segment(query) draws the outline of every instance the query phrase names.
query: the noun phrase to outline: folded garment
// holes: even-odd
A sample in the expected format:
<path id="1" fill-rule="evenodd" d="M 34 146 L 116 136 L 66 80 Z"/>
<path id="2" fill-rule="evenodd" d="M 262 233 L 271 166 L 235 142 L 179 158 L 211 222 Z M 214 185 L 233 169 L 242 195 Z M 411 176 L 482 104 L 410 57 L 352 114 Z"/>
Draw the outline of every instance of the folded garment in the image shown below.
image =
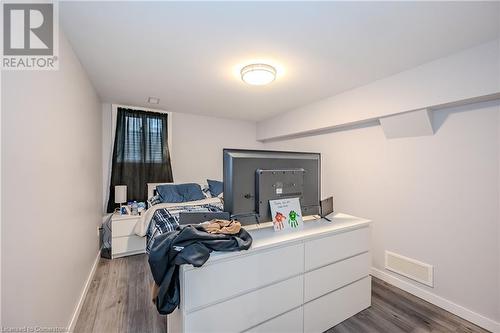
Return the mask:
<path id="1" fill-rule="evenodd" d="M 214 234 L 224 234 L 231 235 L 239 233 L 241 229 L 241 225 L 239 221 L 231 220 L 213 219 L 213 220 L 201 223 L 201 225 L 205 231 Z"/>

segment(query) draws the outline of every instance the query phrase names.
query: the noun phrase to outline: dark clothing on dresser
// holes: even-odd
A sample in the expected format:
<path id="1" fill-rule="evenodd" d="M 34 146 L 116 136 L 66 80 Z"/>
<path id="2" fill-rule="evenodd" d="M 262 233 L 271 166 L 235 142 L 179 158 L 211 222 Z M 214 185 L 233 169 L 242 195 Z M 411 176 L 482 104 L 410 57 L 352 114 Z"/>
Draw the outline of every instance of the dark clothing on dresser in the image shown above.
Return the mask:
<path id="1" fill-rule="evenodd" d="M 157 309 L 161 314 L 168 314 L 174 311 L 178 306 L 180 302 L 179 265 L 186 264 L 190 264 L 196 267 L 202 266 L 208 259 L 212 251 L 236 251 L 249 249 L 252 243 L 252 238 L 246 230 L 241 229 L 239 233 L 233 235 L 217 234 L 211 234 L 205 231 L 202 226 L 196 225 L 187 225 L 185 226 L 180 226 L 174 231 L 163 234 L 157 236 L 151 249 L 149 255 L 149 263 L 157 289 L 157 295 L 155 301 Z"/>

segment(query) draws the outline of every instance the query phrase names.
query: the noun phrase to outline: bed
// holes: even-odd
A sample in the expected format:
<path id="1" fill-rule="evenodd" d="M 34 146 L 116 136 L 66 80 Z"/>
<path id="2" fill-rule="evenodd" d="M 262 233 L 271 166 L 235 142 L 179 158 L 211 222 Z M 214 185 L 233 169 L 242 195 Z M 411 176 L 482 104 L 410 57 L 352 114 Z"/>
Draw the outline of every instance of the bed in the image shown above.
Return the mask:
<path id="1" fill-rule="evenodd" d="M 183 203 L 160 203 L 149 207 L 142 215 L 135 227 L 135 233 L 139 236 L 146 237 L 146 252 L 148 253 L 153 245 L 156 237 L 161 234 L 175 230 L 178 225 L 179 217 L 180 212 L 223 212 L 223 203 L 221 197 L 211 197 L 202 200 L 182 202 Z M 173 183 L 148 183 L 148 198 L 154 197 L 157 186 L 164 184 L 175 184 Z M 199 184 L 203 188 L 206 184 Z"/>

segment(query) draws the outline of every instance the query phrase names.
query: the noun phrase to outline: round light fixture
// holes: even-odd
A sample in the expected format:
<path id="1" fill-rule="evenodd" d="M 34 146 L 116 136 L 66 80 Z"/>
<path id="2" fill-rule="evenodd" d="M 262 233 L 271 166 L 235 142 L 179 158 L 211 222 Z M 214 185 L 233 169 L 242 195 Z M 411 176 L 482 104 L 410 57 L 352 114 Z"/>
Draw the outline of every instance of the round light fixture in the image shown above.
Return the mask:
<path id="1" fill-rule="evenodd" d="M 241 77 L 243 81 L 251 85 L 265 85 L 270 83 L 275 80 L 276 76 L 276 69 L 270 65 L 264 64 L 251 64 L 246 66 L 241 69 Z"/>

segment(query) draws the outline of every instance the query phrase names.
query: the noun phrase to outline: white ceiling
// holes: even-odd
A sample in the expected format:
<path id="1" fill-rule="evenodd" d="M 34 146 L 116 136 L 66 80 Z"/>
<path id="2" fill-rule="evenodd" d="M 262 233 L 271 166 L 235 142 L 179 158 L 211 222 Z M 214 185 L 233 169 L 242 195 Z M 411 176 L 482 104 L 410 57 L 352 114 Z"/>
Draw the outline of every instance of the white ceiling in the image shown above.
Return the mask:
<path id="1" fill-rule="evenodd" d="M 500 2 L 315 2 L 201 2 L 62 2 L 59 7 L 62 26 L 103 101 L 163 109 L 171 111 L 250 120 L 260 120 L 419 65 L 426 62 L 493 39 L 500 38 Z M 237 75 L 237 68 L 254 60 L 264 60 L 278 67 L 280 74 L 275 82 L 268 86 L 258 87 L 244 84 Z M 160 97 L 160 105 L 149 106 L 146 101 L 149 96 Z"/>

